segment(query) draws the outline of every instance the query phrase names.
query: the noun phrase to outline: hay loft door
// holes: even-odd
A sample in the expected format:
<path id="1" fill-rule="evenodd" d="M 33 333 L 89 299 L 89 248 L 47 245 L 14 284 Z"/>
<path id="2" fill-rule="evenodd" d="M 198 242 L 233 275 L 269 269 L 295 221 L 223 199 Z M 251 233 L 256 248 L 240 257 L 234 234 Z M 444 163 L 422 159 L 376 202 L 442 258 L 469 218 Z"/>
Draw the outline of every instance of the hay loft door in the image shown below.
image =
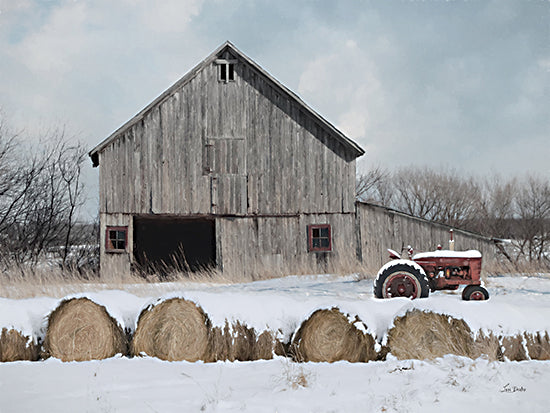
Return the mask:
<path id="1" fill-rule="evenodd" d="M 216 266 L 215 227 L 214 220 L 208 219 L 191 219 L 156 217 L 138 217 L 134 218 L 134 256 L 137 269 L 150 273 L 157 273 L 163 276 L 174 271 L 190 271 L 194 272 L 207 268 L 212 268 Z"/>
<path id="2" fill-rule="evenodd" d="M 210 176 L 210 188 L 211 210 L 211 214 L 229 214 L 244 215 L 247 211 L 247 188 L 246 155 L 246 142 L 244 138 L 227 137 L 209 138 L 205 145 L 203 156 L 203 173 Z"/>

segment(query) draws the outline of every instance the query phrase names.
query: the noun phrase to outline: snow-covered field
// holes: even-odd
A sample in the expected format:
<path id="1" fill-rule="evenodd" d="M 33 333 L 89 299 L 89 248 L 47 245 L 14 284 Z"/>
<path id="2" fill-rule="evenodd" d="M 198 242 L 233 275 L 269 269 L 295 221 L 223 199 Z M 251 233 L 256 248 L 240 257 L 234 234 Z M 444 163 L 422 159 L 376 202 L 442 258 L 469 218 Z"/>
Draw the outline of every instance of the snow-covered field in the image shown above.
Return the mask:
<path id="1" fill-rule="evenodd" d="M 0 363 L 0 412 L 54 411 L 59 412 L 170 412 L 174 411 L 325 412 L 461 412 L 465 411 L 550 412 L 550 361 L 498 362 L 449 356 L 432 361 L 397 360 L 390 355 L 387 361 L 363 363 L 293 363 L 281 357 L 269 361 L 201 363 L 166 362 L 151 358 L 132 358 L 118 357 L 101 361 L 63 363 L 54 359 L 38 362 Z M 488 302 L 463 302 L 459 292 L 436 292 L 426 299 L 412 301 L 404 299 L 378 300 L 372 297 L 372 280 L 355 281 L 354 277 L 319 276 L 293 277 L 238 285 L 186 284 L 165 284 L 153 286 L 148 291 L 143 285 L 127 286 L 126 291 L 108 290 L 82 294 L 105 306 L 122 325 L 133 329 L 142 308 L 160 297 L 182 296 L 200 304 L 215 325 L 238 319 L 259 331 L 269 328 L 287 338 L 316 309 L 337 306 L 344 312 L 359 316 L 369 331 L 381 341 L 395 317 L 414 307 L 448 314 L 465 320 L 474 331 L 481 329 L 510 336 L 520 332 L 550 331 L 550 279 L 545 277 L 490 277 L 486 285 L 492 296 Z M 26 334 L 44 336 L 45 317 L 59 302 L 59 298 L 41 297 L 22 300 L 0 299 L 0 327 L 16 328 Z"/>

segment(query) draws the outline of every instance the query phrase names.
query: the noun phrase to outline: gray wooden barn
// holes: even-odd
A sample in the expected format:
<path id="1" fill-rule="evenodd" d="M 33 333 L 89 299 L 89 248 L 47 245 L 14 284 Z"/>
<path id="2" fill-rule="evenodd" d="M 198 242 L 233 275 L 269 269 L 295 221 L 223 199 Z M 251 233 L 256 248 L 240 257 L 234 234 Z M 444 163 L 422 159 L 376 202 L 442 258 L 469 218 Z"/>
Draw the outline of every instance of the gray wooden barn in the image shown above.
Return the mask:
<path id="1" fill-rule="evenodd" d="M 160 269 L 173 266 L 193 270 L 205 267 L 214 267 L 227 271 L 254 273 L 263 270 L 307 268 L 323 270 L 342 262 L 352 262 L 357 258 L 355 212 L 356 159 L 365 152 L 283 85 L 230 43 L 226 42 L 129 121 L 92 150 L 90 154 L 94 166 L 100 167 L 101 272 Z"/>

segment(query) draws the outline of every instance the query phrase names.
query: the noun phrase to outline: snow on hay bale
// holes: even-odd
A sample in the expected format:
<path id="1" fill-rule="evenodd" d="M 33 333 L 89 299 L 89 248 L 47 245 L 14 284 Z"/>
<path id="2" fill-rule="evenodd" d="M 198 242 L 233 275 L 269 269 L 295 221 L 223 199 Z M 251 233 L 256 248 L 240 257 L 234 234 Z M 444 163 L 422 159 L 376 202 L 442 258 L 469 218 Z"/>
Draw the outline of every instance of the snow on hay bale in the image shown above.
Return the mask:
<path id="1" fill-rule="evenodd" d="M 398 317 L 394 320 L 394 326 L 389 330 L 387 344 L 391 353 L 399 359 L 432 359 L 449 354 L 471 357 L 475 357 L 475 347 L 471 330 L 464 321 L 447 315 L 414 309 L 407 312 L 404 316 Z"/>
<path id="2" fill-rule="evenodd" d="M 0 337 L 0 362 L 8 362 L 21 360 L 36 361 L 39 357 L 39 346 L 34 343 L 33 340 L 14 329 L 3 328 Z"/>
<path id="3" fill-rule="evenodd" d="M 191 361 L 208 360 L 210 322 L 204 311 L 193 302 L 180 298 L 172 298 L 144 309 L 140 315 L 131 346 L 131 354 L 136 355 L 145 354 L 165 360 L 172 361 L 186 360 Z"/>
<path id="4" fill-rule="evenodd" d="M 110 316 L 105 307 L 98 304 L 87 298 L 74 298 L 63 301 L 48 317 L 48 326 L 44 346 L 45 354 L 66 361 L 74 361 L 97 360 L 111 357 L 119 353 L 126 354 L 128 345 L 126 337 L 122 329 L 115 319 Z"/>
<path id="5" fill-rule="evenodd" d="M 346 360 L 352 362 L 364 362 L 377 359 L 377 354 L 374 347 L 374 339 L 363 331 L 363 325 L 357 318 L 352 321 L 337 308 L 317 310 L 306 320 L 302 324 L 293 338 L 289 351 L 296 361 L 331 362 Z"/>

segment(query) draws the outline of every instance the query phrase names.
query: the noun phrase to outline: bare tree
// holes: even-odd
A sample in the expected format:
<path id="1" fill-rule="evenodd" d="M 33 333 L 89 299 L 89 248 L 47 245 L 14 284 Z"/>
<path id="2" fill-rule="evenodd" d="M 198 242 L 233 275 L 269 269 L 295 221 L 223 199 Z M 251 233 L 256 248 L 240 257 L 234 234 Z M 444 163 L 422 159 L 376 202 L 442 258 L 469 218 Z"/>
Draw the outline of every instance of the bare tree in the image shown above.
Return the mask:
<path id="1" fill-rule="evenodd" d="M 479 192 L 474 180 L 460 178 L 454 171 L 438 171 L 428 168 L 409 167 L 400 169 L 393 174 L 393 183 L 395 190 L 394 207 L 415 216 L 438 222 L 446 223 L 450 225 L 459 225 L 466 220 L 471 212 L 475 197 Z"/>
<path id="2" fill-rule="evenodd" d="M 356 182 L 356 198 L 361 201 L 366 202 L 373 202 L 380 203 L 384 205 L 390 201 L 388 193 L 390 173 L 385 169 L 379 166 L 377 166 L 358 176 Z"/>
<path id="3" fill-rule="evenodd" d="M 539 261 L 543 260 L 548 261 L 550 257 L 546 254 L 550 240 L 550 182 L 539 177 L 533 176 L 527 176 L 516 196 L 516 212 L 519 224 L 516 236 L 521 253 L 531 261 Z"/>
<path id="4" fill-rule="evenodd" d="M 538 176 L 514 177 L 506 179 L 497 176 L 478 178 L 463 176 L 452 170 L 437 170 L 427 167 L 418 167 L 410 166 L 390 173 L 380 168 L 376 168 L 358 177 L 357 186 L 358 199 L 381 204 L 428 220 L 478 232 L 493 237 L 511 239 L 511 244 L 501 245 L 501 251 L 516 267 L 525 262 L 535 262 L 543 267 L 550 268 L 550 180 Z"/>
<path id="5" fill-rule="evenodd" d="M 70 245 L 73 239 L 77 211 L 83 202 L 83 191 L 81 179 L 81 168 L 85 158 L 85 151 L 82 145 L 70 143 L 63 130 L 55 130 L 42 140 L 41 149 L 35 150 L 26 146 L 18 136 L 7 129 L 0 115 L 0 183 L 0 259 L 5 266 L 14 265 L 34 267 L 49 249 L 55 247 L 62 249 L 62 264 L 65 264 Z"/>
<path id="6" fill-rule="evenodd" d="M 508 238 L 512 235 L 514 226 L 515 206 L 515 198 L 518 191 L 518 180 L 514 177 L 506 180 L 497 175 L 480 180 L 480 193 L 478 199 L 477 205 L 475 205 L 475 212 L 467 224 L 468 229 L 491 236 L 503 238 Z"/>

